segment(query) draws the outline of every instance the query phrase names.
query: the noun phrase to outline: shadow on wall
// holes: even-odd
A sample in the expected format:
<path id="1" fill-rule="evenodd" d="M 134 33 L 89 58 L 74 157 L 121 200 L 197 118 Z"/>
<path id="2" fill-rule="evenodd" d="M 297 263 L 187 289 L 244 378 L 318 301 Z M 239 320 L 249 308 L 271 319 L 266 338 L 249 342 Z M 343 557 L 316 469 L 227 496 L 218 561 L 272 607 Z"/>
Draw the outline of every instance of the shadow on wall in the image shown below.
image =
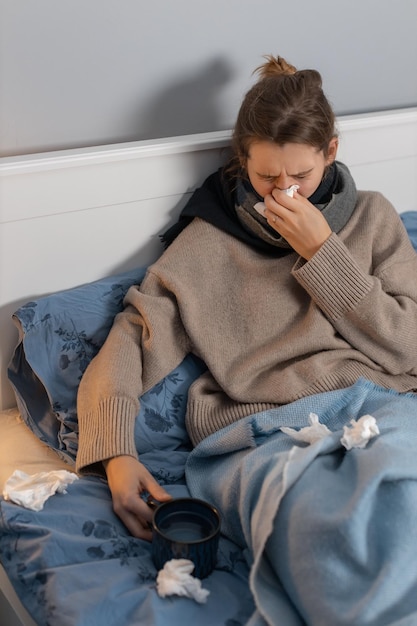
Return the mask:
<path id="1" fill-rule="evenodd" d="M 218 58 L 213 60 L 205 67 L 181 81 L 176 81 L 163 87 L 141 110 L 139 118 L 136 125 L 139 130 L 136 139 L 140 140 L 204 132 L 222 129 L 222 117 L 219 107 L 219 94 L 221 90 L 230 80 L 232 76 L 231 66 L 223 59 Z"/>

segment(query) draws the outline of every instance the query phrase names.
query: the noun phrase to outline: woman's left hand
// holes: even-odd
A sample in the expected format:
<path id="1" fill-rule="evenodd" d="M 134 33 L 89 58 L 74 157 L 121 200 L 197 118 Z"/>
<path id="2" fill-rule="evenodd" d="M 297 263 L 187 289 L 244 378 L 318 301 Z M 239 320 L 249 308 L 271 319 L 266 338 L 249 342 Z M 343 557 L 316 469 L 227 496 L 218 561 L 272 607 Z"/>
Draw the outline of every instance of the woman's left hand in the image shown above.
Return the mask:
<path id="1" fill-rule="evenodd" d="M 292 247 L 299 255 L 308 260 L 316 253 L 332 232 L 327 222 L 321 212 L 305 198 L 296 192 L 292 198 L 279 189 L 274 189 L 272 193 L 265 196 L 264 201 L 266 209 L 264 214 L 268 222 L 281 236 L 285 238 Z"/>

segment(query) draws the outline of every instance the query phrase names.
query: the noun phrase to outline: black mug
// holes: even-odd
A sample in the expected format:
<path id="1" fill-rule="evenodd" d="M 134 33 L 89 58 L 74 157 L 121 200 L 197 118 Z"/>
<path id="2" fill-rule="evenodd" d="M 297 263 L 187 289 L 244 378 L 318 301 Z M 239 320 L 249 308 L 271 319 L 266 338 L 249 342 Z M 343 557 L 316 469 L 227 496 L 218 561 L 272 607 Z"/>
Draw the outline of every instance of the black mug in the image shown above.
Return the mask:
<path id="1" fill-rule="evenodd" d="M 161 503 L 149 498 L 148 503 L 150 507 L 155 508 L 152 523 L 152 558 L 157 570 L 162 569 L 165 563 L 172 559 L 188 559 L 194 563 L 193 575 L 200 579 L 204 578 L 212 572 L 216 564 L 221 524 L 220 516 L 216 508 L 202 500 L 194 498 L 178 498 Z"/>

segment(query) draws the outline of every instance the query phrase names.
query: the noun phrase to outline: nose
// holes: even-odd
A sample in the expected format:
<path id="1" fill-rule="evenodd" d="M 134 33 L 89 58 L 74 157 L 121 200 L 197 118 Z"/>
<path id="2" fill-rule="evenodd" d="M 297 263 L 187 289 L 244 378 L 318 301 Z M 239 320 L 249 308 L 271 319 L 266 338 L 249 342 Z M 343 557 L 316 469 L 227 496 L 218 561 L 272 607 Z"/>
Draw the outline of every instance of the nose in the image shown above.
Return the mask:
<path id="1" fill-rule="evenodd" d="M 291 186 L 292 182 L 290 178 L 285 174 L 281 174 L 277 180 L 276 181 L 275 185 L 277 189 L 281 190 L 285 190 L 289 188 Z"/>
<path id="2" fill-rule="evenodd" d="M 280 191 L 284 191 L 290 187 L 291 187 L 291 183 L 287 180 L 285 180 L 283 181 L 278 183 L 274 186 Z"/>

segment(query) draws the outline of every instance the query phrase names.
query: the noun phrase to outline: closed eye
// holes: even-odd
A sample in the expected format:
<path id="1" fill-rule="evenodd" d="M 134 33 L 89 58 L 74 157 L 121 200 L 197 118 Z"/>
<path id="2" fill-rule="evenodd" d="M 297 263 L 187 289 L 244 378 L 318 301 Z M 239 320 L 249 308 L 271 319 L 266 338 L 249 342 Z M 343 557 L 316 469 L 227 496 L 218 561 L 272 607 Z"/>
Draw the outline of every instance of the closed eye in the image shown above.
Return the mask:
<path id="1" fill-rule="evenodd" d="M 301 172 L 290 177 L 301 180 L 307 177 L 313 170 L 313 168 L 311 168 L 311 169 L 304 172 Z"/>
<path id="2" fill-rule="evenodd" d="M 287 175 L 291 178 L 297 180 L 302 180 L 308 177 L 308 175 L 312 172 L 314 168 L 310 168 L 312 169 L 295 174 L 291 175 L 291 174 Z M 278 176 L 272 176 L 268 175 L 258 174 L 259 178 L 264 182 L 269 183 L 273 183 L 280 177 Z"/>

